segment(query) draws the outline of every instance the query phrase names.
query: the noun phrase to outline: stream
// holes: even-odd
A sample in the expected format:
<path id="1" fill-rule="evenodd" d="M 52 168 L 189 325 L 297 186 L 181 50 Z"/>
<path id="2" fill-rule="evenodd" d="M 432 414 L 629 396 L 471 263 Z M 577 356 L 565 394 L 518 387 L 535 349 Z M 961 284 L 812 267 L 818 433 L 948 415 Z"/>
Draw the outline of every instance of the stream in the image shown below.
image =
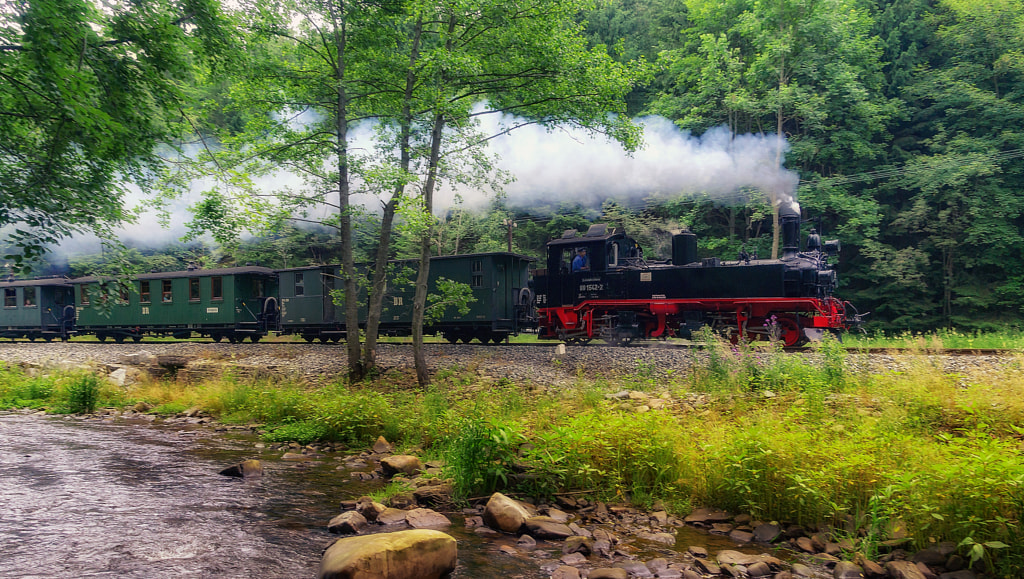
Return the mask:
<path id="1" fill-rule="evenodd" d="M 340 512 L 340 501 L 356 499 L 382 484 L 378 481 L 358 482 L 339 468 L 341 455 L 300 462 L 279 461 L 281 452 L 255 450 L 256 437 L 249 431 L 216 432 L 211 427 L 118 419 L 103 420 L 21 413 L 0 413 L 0 578 L 87 577 L 144 577 L 315 578 L 322 551 L 338 537 L 327 532 L 326 523 Z M 561 553 L 557 544 L 520 558 L 498 552 L 502 545 L 515 545 L 516 538 L 484 539 L 464 528 L 461 516 L 450 516 L 454 526 L 445 530 L 459 541 L 459 559 L 454 578 L 544 579 Z M 738 548 L 726 538 L 682 528 L 676 549 L 685 550 L 687 545 L 703 545 L 711 551 Z M 227 477 L 217 473 L 250 457 L 263 461 L 264 477 L 246 479 Z"/>

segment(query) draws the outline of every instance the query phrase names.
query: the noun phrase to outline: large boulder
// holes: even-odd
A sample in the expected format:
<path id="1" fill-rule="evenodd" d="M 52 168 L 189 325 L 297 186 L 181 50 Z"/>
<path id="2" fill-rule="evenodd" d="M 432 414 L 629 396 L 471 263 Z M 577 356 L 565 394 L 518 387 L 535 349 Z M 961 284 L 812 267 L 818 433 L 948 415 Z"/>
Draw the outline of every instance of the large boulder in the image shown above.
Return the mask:
<path id="1" fill-rule="evenodd" d="M 317 579 L 439 579 L 448 575 L 455 569 L 457 558 L 456 540 L 445 533 L 434 530 L 419 529 L 346 538 L 341 538 L 324 551 Z"/>
<path id="2" fill-rule="evenodd" d="M 518 533 L 531 514 L 521 503 L 500 493 L 494 493 L 487 502 L 483 514 L 484 523 L 490 528 L 507 533 Z"/>

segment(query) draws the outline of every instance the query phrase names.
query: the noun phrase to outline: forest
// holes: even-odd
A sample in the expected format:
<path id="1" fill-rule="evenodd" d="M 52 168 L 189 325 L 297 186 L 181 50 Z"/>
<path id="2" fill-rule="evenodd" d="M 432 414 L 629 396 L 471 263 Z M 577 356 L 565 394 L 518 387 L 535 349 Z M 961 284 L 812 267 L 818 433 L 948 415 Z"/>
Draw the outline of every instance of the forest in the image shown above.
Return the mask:
<path id="1" fill-rule="evenodd" d="M 840 241 L 840 295 L 871 314 L 869 328 L 891 331 L 941 329 L 988 330 L 1020 326 L 1024 285 L 1024 3 L 1017 0 L 529 0 L 522 2 L 368 0 L 364 2 L 167 0 L 103 5 L 84 0 L 6 2 L 0 10 L 0 218 L 10 268 L 40 274 L 89 274 L 128 266 L 143 271 L 251 263 L 277 267 L 509 250 L 540 258 L 547 240 L 598 221 L 627 228 L 654 258 L 663 254 L 667 232 L 685 226 L 699 235 L 702 255 L 733 259 L 742 250 L 766 257 L 772 253 L 773 205 L 781 191 L 750 182 L 725 193 L 686 178 L 627 198 L 581 196 L 554 183 L 526 203 L 513 194 L 516 158 L 499 166 L 486 144 L 527 125 L 576 128 L 608 136 L 628 152 L 644 153 L 643 119 L 665 118 L 687 139 L 723 130 L 734 141 L 751 135 L 774 147 L 776 168 L 792 176 L 792 194 L 802 206 L 806 225 Z M 160 247 L 130 247 L 117 241 L 117 227 L 136 218 L 127 200 L 135 189 L 144 192 L 146 206 L 190 228 L 180 242 Z M 71 256 L 50 249 L 83 232 L 101 236 L 103 254 Z M 202 190 L 188 217 L 171 212 L 176 195 Z M 454 191 L 454 201 L 443 207 L 432 198 L 440 190 Z M 489 201 L 482 207 L 459 202 L 483 192 Z M 490 112 L 501 115 L 497 124 L 479 122 Z"/>

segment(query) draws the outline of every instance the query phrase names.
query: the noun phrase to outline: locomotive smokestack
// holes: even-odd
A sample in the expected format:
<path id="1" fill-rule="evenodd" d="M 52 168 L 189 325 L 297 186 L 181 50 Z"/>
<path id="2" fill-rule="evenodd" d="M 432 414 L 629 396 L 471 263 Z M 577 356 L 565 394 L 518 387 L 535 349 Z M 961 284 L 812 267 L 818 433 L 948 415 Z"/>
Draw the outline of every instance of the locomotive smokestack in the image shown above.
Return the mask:
<path id="1" fill-rule="evenodd" d="M 779 211 L 779 216 L 782 233 L 783 250 L 781 259 L 786 260 L 795 258 L 799 251 L 800 247 L 800 223 L 801 221 L 799 205 L 794 201 L 788 201 L 781 204 Z"/>

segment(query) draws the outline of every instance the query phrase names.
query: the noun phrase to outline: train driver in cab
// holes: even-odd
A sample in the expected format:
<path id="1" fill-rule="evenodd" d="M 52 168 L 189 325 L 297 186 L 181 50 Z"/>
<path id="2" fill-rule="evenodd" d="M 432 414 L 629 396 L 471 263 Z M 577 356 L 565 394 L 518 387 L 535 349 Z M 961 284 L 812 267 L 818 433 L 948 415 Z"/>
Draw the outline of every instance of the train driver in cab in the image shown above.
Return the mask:
<path id="1" fill-rule="evenodd" d="M 577 254 L 572 262 L 572 272 L 589 271 L 589 262 L 587 258 L 587 252 L 586 248 L 577 248 Z"/>

